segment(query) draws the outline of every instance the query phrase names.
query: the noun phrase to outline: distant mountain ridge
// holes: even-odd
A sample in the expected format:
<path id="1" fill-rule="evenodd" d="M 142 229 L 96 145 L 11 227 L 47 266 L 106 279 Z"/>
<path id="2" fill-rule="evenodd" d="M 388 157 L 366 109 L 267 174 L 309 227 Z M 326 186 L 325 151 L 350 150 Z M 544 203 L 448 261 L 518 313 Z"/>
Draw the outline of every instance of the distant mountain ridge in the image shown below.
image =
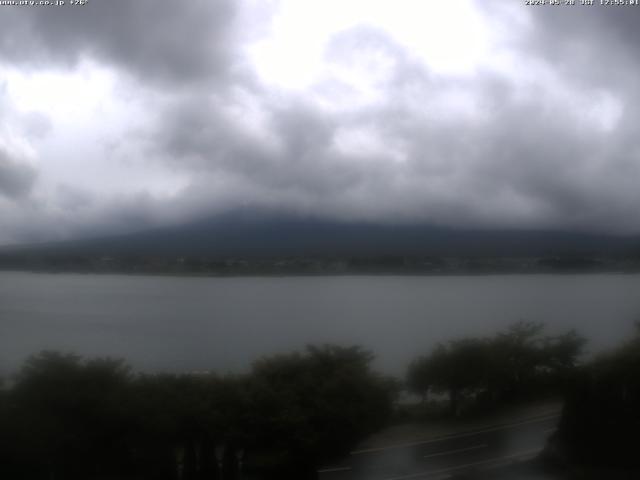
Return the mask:
<path id="1" fill-rule="evenodd" d="M 165 227 L 132 234 L 1 249 L 0 254 L 36 252 L 41 255 L 74 254 L 78 255 L 143 256 L 230 258 L 318 257 L 407 256 L 521 257 L 564 256 L 636 256 L 640 254 L 640 236 L 621 236 L 558 231 L 491 229 L 460 229 L 422 224 L 409 224 L 395 225 L 364 222 L 344 222 L 291 215 L 241 211 L 177 226 Z"/>

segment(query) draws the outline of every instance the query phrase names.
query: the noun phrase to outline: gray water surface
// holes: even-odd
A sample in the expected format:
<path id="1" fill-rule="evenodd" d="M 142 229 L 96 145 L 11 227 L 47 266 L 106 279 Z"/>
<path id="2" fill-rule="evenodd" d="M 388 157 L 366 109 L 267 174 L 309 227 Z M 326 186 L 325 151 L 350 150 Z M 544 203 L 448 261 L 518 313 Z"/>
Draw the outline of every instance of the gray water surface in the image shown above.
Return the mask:
<path id="1" fill-rule="evenodd" d="M 570 275 L 411 276 L 267 277 L 214 278 L 0 272 L 0 374 L 14 370 L 28 355 L 47 348 L 84 354 L 123 357 L 137 369 L 148 371 L 166 370 L 175 371 L 209 370 L 238 372 L 246 370 L 254 359 L 267 354 L 302 348 L 309 343 L 359 344 L 377 354 L 376 366 L 384 372 L 400 375 L 413 357 L 429 351 L 435 343 L 462 336 L 491 334 L 519 319 L 547 322 L 551 334 L 574 328 L 589 339 L 591 352 L 610 347 L 631 336 L 634 321 L 640 319 L 640 275 L 604 274 Z"/>

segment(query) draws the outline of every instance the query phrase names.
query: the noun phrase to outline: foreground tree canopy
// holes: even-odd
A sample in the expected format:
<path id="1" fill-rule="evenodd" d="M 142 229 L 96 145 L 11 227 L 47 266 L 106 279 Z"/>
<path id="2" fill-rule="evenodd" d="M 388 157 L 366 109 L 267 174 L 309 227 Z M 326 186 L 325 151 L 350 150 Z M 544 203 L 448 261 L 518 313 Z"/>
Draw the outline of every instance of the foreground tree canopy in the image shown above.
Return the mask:
<path id="1" fill-rule="evenodd" d="M 416 359 L 409 367 L 407 375 L 407 386 L 413 392 L 422 396 L 426 402 L 429 393 L 445 393 L 449 396 L 451 413 L 459 415 L 462 403 L 484 403 L 493 405 L 522 398 L 528 396 L 552 391 L 559 388 L 579 359 L 585 340 L 574 331 L 555 336 L 544 336 L 544 323 L 519 322 L 493 337 L 461 339 L 438 345 L 430 354 Z"/>
<path id="2" fill-rule="evenodd" d="M 305 352 L 274 356 L 257 361 L 248 375 L 222 377 L 212 374 L 186 375 L 133 375 L 129 367 L 120 361 L 108 359 L 84 360 L 78 356 L 47 352 L 31 357 L 22 368 L 10 390 L 3 390 L 0 400 L 0 478 L 82 479 L 95 478 L 165 478 L 235 478 L 241 468 L 248 475 L 258 472 L 261 478 L 303 478 L 312 476 L 316 465 L 346 451 L 363 436 L 379 428 L 388 421 L 395 391 L 393 382 L 374 373 L 369 366 L 373 355 L 357 347 L 322 346 L 308 348 Z"/>
<path id="3" fill-rule="evenodd" d="M 348 453 L 362 438 L 390 423 L 400 384 L 371 370 L 373 355 L 359 346 L 309 346 L 305 350 L 258 359 L 246 375 L 219 376 L 213 373 L 183 374 L 136 374 L 120 359 L 89 359 L 47 351 L 29 358 L 12 381 L 0 383 L 0 478 L 41 479 L 226 479 L 315 478 L 316 467 Z M 552 336 L 545 335 L 542 323 L 520 322 L 491 337 L 458 339 L 435 347 L 430 353 L 413 361 L 407 372 L 407 388 L 425 398 L 434 393 L 448 402 L 451 413 L 458 415 L 468 407 L 493 407 L 543 394 L 569 394 L 554 446 L 559 456 L 578 462 L 617 465 L 637 465 L 635 434 L 640 426 L 640 334 L 624 346 L 589 363 L 579 366 L 584 340 L 574 331 Z"/>
<path id="4" fill-rule="evenodd" d="M 594 467 L 634 468 L 637 473 L 640 469 L 640 458 L 638 454 L 638 432 L 640 428 L 640 323 L 634 338 L 613 351 L 603 354 L 579 370 L 572 378 L 567 392 L 564 411 L 558 430 L 551 443 L 548 453 L 562 463 L 572 465 L 586 465 Z"/>

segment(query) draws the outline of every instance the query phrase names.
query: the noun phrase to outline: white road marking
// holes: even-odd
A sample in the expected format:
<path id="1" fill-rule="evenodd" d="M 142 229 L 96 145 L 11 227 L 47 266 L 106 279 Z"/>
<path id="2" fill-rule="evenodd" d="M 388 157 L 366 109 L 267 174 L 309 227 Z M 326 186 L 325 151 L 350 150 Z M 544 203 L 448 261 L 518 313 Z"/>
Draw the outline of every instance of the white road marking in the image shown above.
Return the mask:
<path id="1" fill-rule="evenodd" d="M 413 474 L 401 476 L 391 477 L 384 480 L 405 480 L 419 478 L 426 478 L 435 476 L 439 479 L 450 477 L 447 473 L 467 468 L 489 464 L 497 462 L 499 464 L 492 467 L 497 467 L 507 463 L 512 459 L 517 458 L 522 460 L 530 456 L 532 456 L 542 451 L 542 448 L 537 448 L 505 456 L 467 464 L 436 470 L 421 472 Z"/>
<path id="2" fill-rule="evenodd" d="M 337 467 L 333 468 L 327 468 L 319 470 L 317 470 L 317 473 L 329 473 L 345 471 L 349 471 L 353 468 L 351 467 Z"/>
<path id="3" fill-rule="evenodd" d="M 453 439 L 468 437 L 499 430 L 507 429 L 527 424 L 544 422 L 560 416 L 560 413 L 555 413 L 541 418 L 536 418 L 522 421 L 510 424 L 492 426 L 478 430 L 457 434 L 447 435 L 432 439 L 407 443 L 397 444 L 381 447 L 357 450 L 350 452 L 350 455 L 356 455 L 380 452 L 392 449 L 404 448 L 422 445 L 437 443 Z"/>
<path id="4" fill-rule="evenodd" d="M 422 457 L 424 458 L 430 458 L 434 457 L 450 455 L 462 452 L 484 448 L 486 448 L 489 446 L 486 444 L 479 444 L 481 445 L 477 445 L 469 447 L 453 450 L 437 453 L 426 455 Z"/>

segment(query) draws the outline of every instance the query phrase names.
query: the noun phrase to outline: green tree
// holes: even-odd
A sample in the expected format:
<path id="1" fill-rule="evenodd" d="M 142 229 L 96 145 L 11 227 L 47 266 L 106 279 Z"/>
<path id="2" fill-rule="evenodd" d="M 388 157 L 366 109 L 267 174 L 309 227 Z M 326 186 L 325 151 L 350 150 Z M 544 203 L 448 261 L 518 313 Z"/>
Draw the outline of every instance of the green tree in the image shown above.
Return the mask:
<path id="1" fill-rule="evenodd" d="M 384 425 L 391 413 L 395 385 L 390 381 L 374 373 L 370 366 L 373 356 L 368 352 L 357 347 L 327 346 L 318 347 L 310 346 L 305 352 L 269 357 L 255 363 L 252 371 L 253 429 L 257 434 L 261 445 L 269 445 L 269 458 L 279 460 L 282 465 L 292 465 L 302 470 L 313 467 L 333 456 L 344 453 L 359 439 Z"/>
<path id="2" fill-rule="evenodd" d="M 557 433 L 553 438 L 551 451 L 562 452 L 560 457 L 574 464 L 583 464 L 592 466 L 624 468 L 640 468 L 640 458 L 637 454 L 637 436 L 640 423 L 640 328 L 635 336 L 615 350 L 601 355 L 590 363 L 579 369 L 579 375 L 574 375 L 571 379 L 570 386 Z"/>
<path id="3" fill-rule="evenodd" d="M 16 445 L 28 457 L 21 459 L 28 464 L 30 469 L 46 471 L 51 478 L 74 478 L 112 468 L 117 470 L 128 462 L 127 444 L 120 440 L 126 437 L 130 426 L 126 403 L 130 377 L 129 368 L 120 360 L 100 359 L 82 362 L 79 356 L 44 352 L 28 359 L 19 373 L 9 397 Z"/>
<path id="4" fill-rule="evenodd" d="M 482 339 L 463 339 L 452 341 L 445 345 L 440 343 L 429 356 L 420 358 L 411 364 L 408 374 L 408 383 L 410 390 L 425 397 L 429 391 L 440 393 L 447 393 L 449 397 L 451 414 L 456 416 L 460 414 L 460 404 L 462 399 L 479 394 L 486 388 L 487 377 L 489 365 L 489 353 L 486 341 Z"/>
<path id="5" fill-rule="evenodd" d="M 407 374 L 407 387 L 413 392 L 426 398 L 429 392 L 447 393 L 450 401 L 450 410 L 453 415 L 460 415 L 462 401 L 477 402 L 481 399 L 494 405 L 503 401 L 517 400 L 533 393 L 542 393 L 558 386 L 562 379 L 567 377 L 576 364 L 585 342 L 574 330 L 558 336 L 543 336 L 544 324 L 521 321 L 490 338 L 469 338 L 450 341 L 446 344 L 439 344 L 429 355 L 420 357 L 410 364 Z"/>

